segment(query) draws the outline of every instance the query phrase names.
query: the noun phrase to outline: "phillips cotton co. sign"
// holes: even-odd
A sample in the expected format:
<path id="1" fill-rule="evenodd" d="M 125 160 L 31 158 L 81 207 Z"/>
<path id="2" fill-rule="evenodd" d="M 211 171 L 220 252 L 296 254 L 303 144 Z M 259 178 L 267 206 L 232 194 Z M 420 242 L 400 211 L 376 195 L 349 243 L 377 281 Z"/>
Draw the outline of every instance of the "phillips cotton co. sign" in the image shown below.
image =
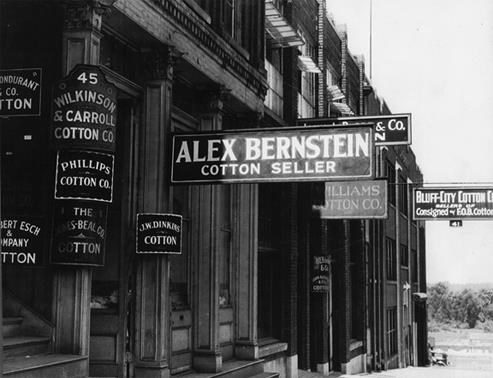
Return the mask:
<path id="1" fill-rule="evenodd" d="M 318 181 L 372 178 L 374 174 L 374 139 L 372 126 L 364 125 L 355 127 L 333 128 L 318 128 L 314 127 L 244 130 L 237 130 L 224 132 L 185 134 L 177 134 L 173 135 L 171 183 L 202 183 L 286 181 Z"/>

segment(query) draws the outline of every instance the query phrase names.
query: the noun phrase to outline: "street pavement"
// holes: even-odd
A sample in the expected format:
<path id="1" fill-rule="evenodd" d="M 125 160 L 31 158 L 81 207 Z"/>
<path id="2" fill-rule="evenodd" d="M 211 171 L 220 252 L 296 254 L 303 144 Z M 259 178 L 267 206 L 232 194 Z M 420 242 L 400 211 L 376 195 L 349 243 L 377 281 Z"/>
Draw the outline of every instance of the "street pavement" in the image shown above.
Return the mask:
<path id="1" fill-rule="evenodd" d="M 353 375 L 334 373 L 328 376 L 322 374 L 300 370 L 298 376 L 300 378 L 336 378 L 340 378 L 360 376 L 379 378 L 493 378 L 493 371 L 464 369 L 449 367 L 432 366 L 434 367 L 411 367 L 400 369 L 393 369 L 381 372 L 365 373 Z"/>

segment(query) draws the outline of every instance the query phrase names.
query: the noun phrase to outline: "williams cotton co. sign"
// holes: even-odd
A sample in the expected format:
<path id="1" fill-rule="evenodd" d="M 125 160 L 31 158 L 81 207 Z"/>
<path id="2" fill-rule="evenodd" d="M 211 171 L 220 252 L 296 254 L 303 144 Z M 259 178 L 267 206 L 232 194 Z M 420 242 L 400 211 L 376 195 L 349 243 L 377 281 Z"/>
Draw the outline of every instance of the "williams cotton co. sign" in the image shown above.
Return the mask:
<path id="1" fill-rule="evenodd" d="M 383 219 L 387 218 L 387 182 L 384 180 L 364 180 L 366 181 L 344 182 L 325 182 L 325 189 L 324 202 L 322 206 L 313 206 L 313 210 L 319 213 L 321 218 L 326 219 L 357 219 L 364 218 Z"/>
<path id="2" fill-rule="evenodd" d="M 264 182 L 309 181 L 322 181 L 348 179 L 368 179 L 373 177 L 374 147 L 373 126 L 365 125 L 356 127 L 330 128 L 316 128 L 312 127 L 253 130 L 238 130 L 225 132 L 184 134 L 173 135 L 171 183 Z"/>
<path id="3" fill-rule="evenodd" d="M 413 215 L 415 220 L 430 220 L 483 219 L 489 219 L 493 218 L 493 187 L 486 188 L 481 187 L 434 188 L 428 187 L 426 188 L 415 188 L 413 194 Z"/>

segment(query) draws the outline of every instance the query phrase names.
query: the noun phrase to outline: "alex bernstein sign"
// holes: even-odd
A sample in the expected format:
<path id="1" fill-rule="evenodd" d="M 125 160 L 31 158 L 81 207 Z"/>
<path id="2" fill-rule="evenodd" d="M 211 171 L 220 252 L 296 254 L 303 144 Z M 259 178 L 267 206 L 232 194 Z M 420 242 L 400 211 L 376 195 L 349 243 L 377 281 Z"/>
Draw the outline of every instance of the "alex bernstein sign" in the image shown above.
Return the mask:
<path id="1" fill-rule="evenodd" d="M 369 116 L 341 117 L 337 118 L 311 118 L 301 119 L 297 121 L 297 125 L 326 125 L 330 126 L 335 125 L 351 125 L 357 123 L 371 123 L 375 124 L 375 130 L 374 134 L 375 138 L 375 145 L 379 146 L 388 145 L 406 145 L 411 144 L 411 114 L 406 113 L 404 114 L 381 115 Z"/>
<path id="2" fill-rule="evenodd" d="M 436 188 L 429 187 L 425 188 L 415 188 L 413 192 L 413 216 L 415 220 L 432 220 L 483 219 L 489 219 L 493 218 L 493 187 L 472 187 Z"/>
<path id="3" fill-rule="evenodd" d="M 337 128 L 323 128 L 313 127 L 245 130 L 237 130 L 225 132 L 185 134 L 173 134 L 171 183 L 200 183 L 286 181 L 323 181 L 347 179 L 368 179 L 374 177 L 374 142 L 372 125 Z"/>
<path id="4" fill-rule="evenodd" d="M 325 191 L 324 202 L 322 206 L 313 206 L 314 211 L 319 212 L 320 218 L 329 219 L 358 219 L 367 218 L 382 219 L 387 218 L 387 182 L 384 180 L 367 180 L 369 181 L 346 182 L 325 182 Z"/>

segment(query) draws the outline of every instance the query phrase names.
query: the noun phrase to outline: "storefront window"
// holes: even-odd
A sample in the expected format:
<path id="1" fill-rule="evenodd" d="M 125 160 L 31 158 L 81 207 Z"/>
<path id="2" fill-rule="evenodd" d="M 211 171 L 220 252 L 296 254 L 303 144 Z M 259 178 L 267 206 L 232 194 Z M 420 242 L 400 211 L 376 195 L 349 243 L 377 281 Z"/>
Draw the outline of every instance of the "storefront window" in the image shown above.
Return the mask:
<path id="1" fill-rule="evenodd" d="M 178 255 L 170 255 L 170 286 L 171 304 L 173 309 L 179 309 L 189 306 L 188 290 L 189 272 L 190 229 L 190 187 L 186 186 L 175 186 L 173 189 L 173 213 L 182 215 L 182 253 Z"/>
<path id="2" fill-rule="evenodd" d="M 231 258 L 231 212 L 230 185 L 219 186 L 220 190 L 219 219 L 218 218 L 219 226 L 219 279 L 219 302 L 220 306 L 225 306 L 230 304 L 230 290 Z"/>
<path id="3" fill-rule="evenodd" d="M 258 335 L 259 339 L 279 339 L 281 335 L 282 288 L 282 276 L 280 272 L 282 269 L 282 260 L 279 245 L 280 201 L 280 197 L 276 185 L 270 184 L 264 184 L 259 186 L 259 208 L 258 231 L 259 236 L 258 259 Z"/>

